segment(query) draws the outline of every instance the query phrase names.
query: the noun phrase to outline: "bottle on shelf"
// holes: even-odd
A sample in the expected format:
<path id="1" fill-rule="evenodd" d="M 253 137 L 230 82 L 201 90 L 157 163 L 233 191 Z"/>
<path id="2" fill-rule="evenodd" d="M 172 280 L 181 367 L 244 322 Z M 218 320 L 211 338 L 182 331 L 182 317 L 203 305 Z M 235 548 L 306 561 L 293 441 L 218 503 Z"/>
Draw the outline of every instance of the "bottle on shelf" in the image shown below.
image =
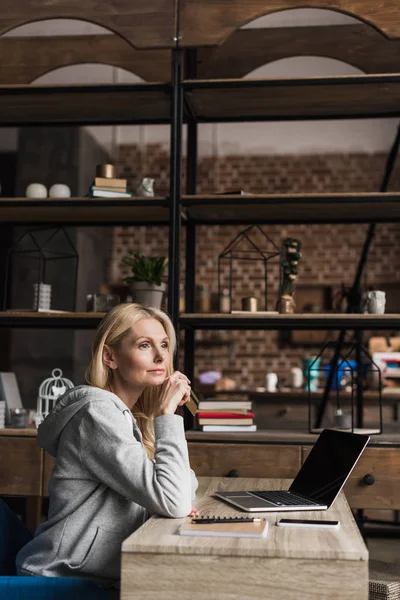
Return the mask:
<path id="1" fill-rule="evenodd" d="M 224 288 L 222 291 L 222 295 L 220 297 L 220 312 L 223 313 L 230 313 L 231 311 L 231 302 L 228 288 Z"/>

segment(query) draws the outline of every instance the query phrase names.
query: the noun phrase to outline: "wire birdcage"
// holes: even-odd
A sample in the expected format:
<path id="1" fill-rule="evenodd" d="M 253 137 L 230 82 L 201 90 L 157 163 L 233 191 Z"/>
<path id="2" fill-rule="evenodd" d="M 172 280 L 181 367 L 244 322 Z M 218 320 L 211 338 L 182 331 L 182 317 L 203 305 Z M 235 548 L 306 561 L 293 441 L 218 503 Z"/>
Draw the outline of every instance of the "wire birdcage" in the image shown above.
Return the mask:
<path id="1" fill-rule="evenodd" d="M 37 428 L 41 423 L 53 409 L 59 397 L 63 395 L 67 390 L 73 388 L 74 384 L 69 379 L 62 377 L 63 374 L 61 369 L 57 368 L 52 370 L 52 377 L 48 378 L 41 383 L 38 394 L 37 403 L 37 410 L 35 422 Z"/>

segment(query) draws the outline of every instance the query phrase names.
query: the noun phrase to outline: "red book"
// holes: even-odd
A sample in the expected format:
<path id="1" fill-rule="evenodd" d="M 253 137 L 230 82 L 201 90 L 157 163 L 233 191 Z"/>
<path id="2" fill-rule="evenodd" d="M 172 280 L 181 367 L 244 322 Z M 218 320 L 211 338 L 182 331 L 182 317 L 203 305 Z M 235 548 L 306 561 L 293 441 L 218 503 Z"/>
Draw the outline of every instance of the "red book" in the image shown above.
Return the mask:
<path id="1" fill-rule="evenodd" d="M 225 412 L 216 412 L 208 411 L 206 412 L 198 412 L 196 416 L 199 418 L 206 418 L 211 419 L 222 418 L 229 419 L 233 419 L 254 418 L 254 412 L 249 412 L 245 414 L 241 414 Z"/>

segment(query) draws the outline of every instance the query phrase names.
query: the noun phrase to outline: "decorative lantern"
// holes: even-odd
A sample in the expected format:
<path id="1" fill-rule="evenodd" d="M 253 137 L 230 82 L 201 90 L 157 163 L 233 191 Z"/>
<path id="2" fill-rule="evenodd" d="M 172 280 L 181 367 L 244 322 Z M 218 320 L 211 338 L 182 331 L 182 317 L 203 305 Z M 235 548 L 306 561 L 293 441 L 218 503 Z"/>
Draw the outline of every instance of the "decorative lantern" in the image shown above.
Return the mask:
<path id="1" fill-rule="evenodd" d="M 53 308 L 65 310 L 75 310 L 75 305 L 79 258 L 77 251 L 67 230 L 60 226 L 55 228 L 51 227 L 37 227 L 33 229 L 27 229 L 9 248 L 6 256 L 3 310 L 8 310 L 9 297 L 14 298 L 13 302 L 22 302 L 22 306 L 11 306 L 15 309 L 25 309 L 33 303 L 34 310 L 50 308 L 50 293 L 56 304 Z M 69 283 L 70 294 L 65 294 L 59 286 L 60 279 Z M 11 276 L 13 272 L 18 274 L 13 280 Z"/>
<path id="2" fill-rule="evenodd" d="M 309 433 L 319 433 L 322 427 L 328 427 L 362 433 L 363 427 L 357 427 L 355 423 L 364 421 L 364 384 L 373 379 L 376 383 L 376 399 L 375 406 L 378 410 L 378 426 L 367 430 L 371 434 L 382 434 L 382 382 L 381 371 L 368 352 L 358 341 L 350 344 L 345 353 L 338 352 L 334 367 L 333 373 L 331 373 L 333 359 L 325 360 L 326 354 L 335 355 L 337 348 L 337 342 L 328 341 L 324 346 L 319 354 L 311 359 L 305 368 L 306 386 L 308 393 L 309 427 Z M 313 404 L 312 393 L 317 385 L 320 389 L 328 386 L 330 382 L 330 387 L 327 391 L 327 402 L 330 406 L 324 406 L 324 397 L 317 406 L 318 416 L 313 415 Z"/>
<path id="3" fill-rule="evenodd" d="M 40 386 L 37 401 L 37 410 L 35 422 L 37 428 L 41 423 L 53 409 L 59 397 L 65 393 L 69 389 L 73 388 L 74 384 L 68 379 L 62 377 L 62 370 L 57 368 L 52 370 L 52 377 L 44 380 Z"/>
<path id="4" fill-rule="evenodd" d="M 223 269 L 223 264 L 228 260 L 229 267 L 229 312 L 232 312 L 233 300 L 232 296 L 233 280 L 233 261 L 262 261 L 264 269 L 264 310 L 268 311 L 268 284 L 267 269 L 268 261 L 275 258 L 280 259 L 280 249 L 262 229 L 257 225 L 251 225 L 239 233 L 228 245 L 218 257 L 218 294 L 220 309 L 222 313 L 222 301 L 228 301 L 228 295 L 224 299 L 225 292 L 222 291 Z M 255 240 L 256 234 L 263 241 L 264 247 L 260 249 Z M 281 270 L 279 267 L 279 277 L 281 281 Z M 282 284 L 279 280 L 279 289 Z M 223 312 L 228 312 L 227 307 Z"/>

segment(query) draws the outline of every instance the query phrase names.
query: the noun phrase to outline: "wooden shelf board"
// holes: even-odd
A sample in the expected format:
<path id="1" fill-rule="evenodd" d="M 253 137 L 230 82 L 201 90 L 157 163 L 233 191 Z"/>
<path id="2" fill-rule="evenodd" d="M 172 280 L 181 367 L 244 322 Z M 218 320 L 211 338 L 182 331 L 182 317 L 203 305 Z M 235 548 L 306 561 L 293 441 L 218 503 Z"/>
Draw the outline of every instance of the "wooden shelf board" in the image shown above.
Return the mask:
<path id="1" fill-rule="evenodd" d="M 295 79 L 249 79 L 189 80 L 184 81 L 185 96 L 191 108 L 192 114 L 199 122 L 217 122 L 264 120 L 288 120 L 383 117 L 398 117 L 400 113 L 400 75 L 392 74 L 357 75 Z"/>
<path id="2" fill-rule="evenodd" d="M 400 219 L 400 193 L 306 194 L 280 195 L 276 194 L 226 195 L 184 195 L 181 202 L 187 209 L 188 218 L 192 219 L 198 223 L 205 223 L 209 224 L 223 222 L 232 223 L 262 221 L 273 223 L 343 223 L 372 222 L 392 222 Z"/>
<path id="3" fill-rule="evenodd" d="M 296 443 L 310 445 L 314 444 L 318 436 L 317 434 L 311 434 L 306 430 L 289 431 L 287 430 L 262 430 L 260 429 L 254 432 L 207 432 L 192 430 L 186 430 L 186 438 L 188 442 L 194 442 L 251 443 L 267 443 L 283 445 Z M 400 434 L 398 431 L 390 432 L 385 432 L 379 435 L 372 436 L 369 442 L 368 446 L 400 447 Z"/>
<path id="4" fill-rule="evenodd" d="M 76 198 L 56 199 L 4 198 L 0 198 L 0 222 L 6 222 L 19 223 L 26 222 L 82 224 L 103 223 L 111 224 L 140 223 L 168 223 L 169 213 L 168 198 L 164 197 L 141 198 L 137 197 L 129 198 Z"/>
<path id="5" fill-rule="evenodd" d="M 170 123 L 170 84 L 146 83 L 145 84 L 113 85 L 72 85 L 68 86 L 32 85 L 0 85 L 0 125 L 53 124 L 80 124 L 84 125 L 111 124 Z"/>
<path id="6" fill-rule="evenodd" d="M 140 77 L 145 81 L 164 82 L 170 81 L 171 73 L 171 50 L 155 49 L 139 50 L 134 48 L 124 39 L 118 35 L 103 34 L 83 35 L 60 35 L 25 37 L 0 37 L 0 55 L 7 58 L 0 65 L 0 83 L 5 85 L 14 84 L 28 84 L 47 73 L 61 67 L 86 63 L 97 63 L 111 65 L 124 69 Z"/>
<path id="7" fill-rule="evenodd" d="M 258 329 L 281 330 L 285 329 L 294 330 L 306 330 L 310 329 L 333 330 L 347 329 L 370 330 L 395 330 L 400 329 L 400 314 L 371 315 L 367 314 L 317 314 L 313 313 L 301 314 L 282 314 L 267 316 L 260 316 L 256 313 L 249 312 L 247 316 L 221 313 L 193 314 L 185 313 L 180 316 L 180 326 L 197 329 L 234 330 L 245 330 Z"/>
<path id="8" fill-rule="evenodd" d="M 246 29 L 235 30 L 219 47 L 198 48 L 198 78 L 205 79 L 227 77 L 242 77 L 259 67 L 274 61 L 295 56 L 316 56 L 333 58 L 351 64 L 366 73 L 396 73 L 399 67 L 400 40 L 389 40 L 372 27 L 364 23 L 357 24 L 342 24 L 326 26 L 312 26 Z"/>
<path id="9" fill-rule="evenodd" d="M 66 328 L 89 329 L 94 329 L 106 313 L 92 312 L 53 311 L 49 312 L 40 312 L 17 310 L 9 310 L 0 312 L 0 327 L 41 328 Z"/>
<path id="10" fill-rule="evenodd" d="M 180 0 L 179 7 L 179 21 L 182 44 L 187 47 L 196 46 L 215 46 L 223 43 L 234 31 L 256 19 L 262 16 L 288 9 L 304 8 L 304 6 L 312 6 L 318 8 L 332 8 L 346 13 L 361 21 L 365 21 L 368 25 L 377 28 L 380 34 L 392 38 L 400 38 L 400 22 L 398 18 L 398 5 L 396 0 L 391 0 L 384 2 L 376 2 L 376 0 L 359 0 L 355 1 L 343 0 L 335 0 L 335 2 L 314 2 L 305 4 L 303 0 L 253 0 L 249 3 L 242 0 L 229 0 L 229 3 L 215 0 Z"/>

